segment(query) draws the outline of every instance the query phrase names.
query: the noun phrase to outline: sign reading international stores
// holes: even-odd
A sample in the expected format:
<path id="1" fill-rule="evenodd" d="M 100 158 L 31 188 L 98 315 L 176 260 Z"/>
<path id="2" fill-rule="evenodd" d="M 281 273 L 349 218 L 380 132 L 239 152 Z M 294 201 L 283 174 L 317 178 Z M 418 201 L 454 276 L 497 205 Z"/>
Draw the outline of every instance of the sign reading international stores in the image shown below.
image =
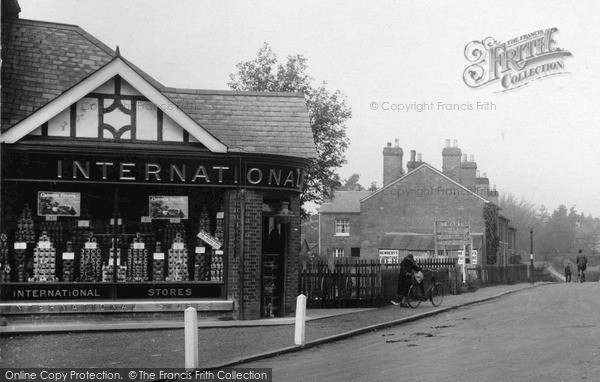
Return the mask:
<path id="1" fill-rule="evenodd" d="M 502 88 L 500 91 L 514 90 L 541 78 L 568 73 L 565 69 L 564 57 L 573 56 L 569 51 L 559 48 L 555 39 L 558 28 L 549 28 L 522 35 L 502 43 L 491 37 L 486 38 L 480 41 L 473 41 L 466 45 L 464 52 L 466 58 L 471 64 L 464 70 L 463 79 L 467 86 L 474 88 L 479 88 L 492 83 L 499 82 Z"/>

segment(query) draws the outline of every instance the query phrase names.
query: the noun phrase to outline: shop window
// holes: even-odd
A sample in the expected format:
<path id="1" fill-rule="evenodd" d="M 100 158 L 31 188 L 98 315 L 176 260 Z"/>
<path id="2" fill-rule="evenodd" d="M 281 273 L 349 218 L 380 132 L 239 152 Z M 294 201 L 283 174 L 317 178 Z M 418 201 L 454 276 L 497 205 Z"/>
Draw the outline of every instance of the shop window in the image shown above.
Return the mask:
<path id="1" fill-rule="evenodd" d="M 222 246 L 225 241 L 224 202 L 222 194 L 211 190 L 183 190 L 177 187 L 164 187 L 160 189 L 120 186 L 118 196 L 118 220 L 114 220 L 115 189 L 111 186 L 87 185 L 49 186 L 39 189 L 26 182 L 2 184 L 3 200 L 10 207 L 3 210 L 3 232 L 0 236 L 0 283 L 2 287 L 1 298 L 16 300 L 39 299 L 124 298 L 178 298 L 221 297 L 226 257 Z"/>
<path id="2" fill-rule="evenodd" d="M 349 219 L 337 219 L 335 220 L 336 230 L 336 236 L 348 236 L 350 235 L 349 230 Z"/>
<path id="3" fill-rule="evenodd" d="M 351 248 L 351 257 L 360 257 L 360 248 L 358 247 L 355 247 Z"/>
<path id="4" fill-rule="evenodd" d="M 336 258 L 340 258 L 345 257 L 344 249 L 342 248 L 337 248 L 333 249 L 333 257 Z"/>

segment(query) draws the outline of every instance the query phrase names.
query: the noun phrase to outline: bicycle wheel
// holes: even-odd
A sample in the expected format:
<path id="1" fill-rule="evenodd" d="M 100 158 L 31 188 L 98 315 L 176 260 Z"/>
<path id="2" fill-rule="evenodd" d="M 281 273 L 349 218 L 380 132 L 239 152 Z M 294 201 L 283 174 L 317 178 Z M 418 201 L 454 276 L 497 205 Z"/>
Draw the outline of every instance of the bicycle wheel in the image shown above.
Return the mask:
<path id="1" fill-rule="evenodd" d="M 438 306 L 442 303 L 444 296 L 444 290 L 443 286 L 439 281 L 432 286 L 430 296 L 430 300 L 433 306 L 437 307 Z"/>
<path id="2" fill-rule="evenodd" d="M 421 289 L 419 285 L 417 284 L 413 284 L 410 288 L 408 293 L 407 298 L 408 305 L 412 308 L 417 308 L 420 304 L 422 299 L 421 298 Z"/>

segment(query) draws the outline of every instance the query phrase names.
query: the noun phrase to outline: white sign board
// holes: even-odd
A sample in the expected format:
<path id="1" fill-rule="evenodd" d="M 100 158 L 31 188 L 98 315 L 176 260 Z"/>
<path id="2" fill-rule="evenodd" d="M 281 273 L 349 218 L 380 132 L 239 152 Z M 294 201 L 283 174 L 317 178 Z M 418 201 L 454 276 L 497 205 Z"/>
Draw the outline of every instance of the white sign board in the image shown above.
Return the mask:
<path id="1" fill-rule="evenodd" d="M 210 235 L 206 232 L 202 230 L 201 229 L 197 236 L 202 240 L 212 247 L 216 249 L 220 249 L 222 245 L 222 243 L 216 238 Z"/>

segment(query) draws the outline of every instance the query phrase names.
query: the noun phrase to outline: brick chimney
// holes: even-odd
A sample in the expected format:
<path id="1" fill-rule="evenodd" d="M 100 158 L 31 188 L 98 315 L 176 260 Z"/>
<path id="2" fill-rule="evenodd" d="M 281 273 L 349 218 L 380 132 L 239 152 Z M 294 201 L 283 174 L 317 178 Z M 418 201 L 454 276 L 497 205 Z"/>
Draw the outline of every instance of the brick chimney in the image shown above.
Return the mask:
<path id="1" fill-rule="evenodd" d="M 451 178 L 456 181 L 461 182 L 461 151 L 458 147 L 457 140 L 454 140 L 454 145 L 452 148 L 450 145 L 450 140 L 446 138 L 446 146 L 442 152 L 443 159 L 442 172 L 447 176 Z"/>
<path id="2" fill-rule="evenodd" d="M 393 148 L 391 142 L 387 142 L 387 147 L 384 147 L 383 152 L 383 188 L 399 178 L 403 175 L 403 151 L 401 147 L 399 147 L 399 139 L 395 139 L 395 144 Z"/>
<path id="3" fill-rule="evenodd" d="M 407 164 L 407 173 L 409 173 L 416 169 L 418 167 L 423 163 L 421 160 L 421 154 L 416 154 L 416 150 L 411 150 L 411 153 L 410 160 Z"/>
<path id="4" fill-rule="evenodd" d="M 494 205 L 498 205 L 499 194 L 497 190 L 496 189 L 496 185 L 493 185 L 492 189 L 489 191 L 488 192 L 488 196 L 487 198 L 490 202 L 496 204 Z"/>
<path id="5" fill-rule="evenodd" d="M 463 160 L 461 164 L 461 175 L 462 179 L 461 184 L 469 189 L 475 193 L 476 187 L 476 176 L 477 166 L 474 160 L 474 157 L 471 153 L 469 160 L 467 160 L 467 156 L 465 153 L 463 156 Z"/>
<path id="6" fill-rule="evenodd" d="M 1 16 L 2 20 L 15 19 L 19 18 L 19 14 L 21 10 L 17 0 L 2 0 L 1 5 Z"/>
<path id="7" fill-rule="evenodd" d="M 480 175 L 479 177 L 479 170 L 477 170 L 476 181 L 476 193 L 480 196 L 487 199 L 489 190 L 490 188 L 489 183 L 489 179 L 487 178 L 487 174 L 484 172 L 481 177 Z"/>

